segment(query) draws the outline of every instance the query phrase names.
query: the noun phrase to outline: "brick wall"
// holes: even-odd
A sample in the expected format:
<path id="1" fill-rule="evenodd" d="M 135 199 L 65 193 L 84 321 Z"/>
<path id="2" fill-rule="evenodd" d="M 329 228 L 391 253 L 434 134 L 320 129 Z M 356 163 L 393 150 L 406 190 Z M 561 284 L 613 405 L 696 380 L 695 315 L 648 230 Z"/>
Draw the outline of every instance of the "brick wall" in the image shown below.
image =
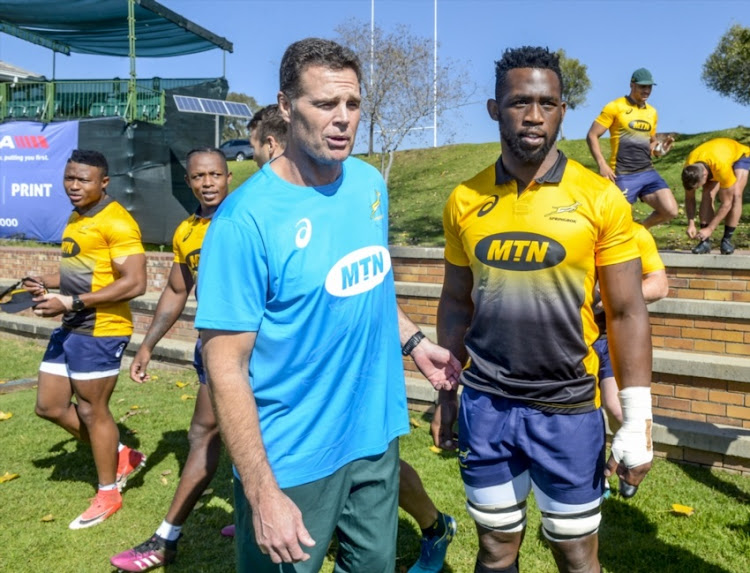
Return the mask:
<path id="1" fill-rule="evenodd" d="M 747 384 L 743 382 L 724 381 L 697 377 L 674 375 L 655 372 L 653 377 L 652 390 L 653 414 L 658 415 L 678 417 L 687 420 L 746 428 L 750 428 L 750 396 L 747 392 Z"/>
<path id="2" fill-rule="evenodd" d="M 59 249 L 46 248 L 0 247 L 0 278 L 9 279 L 18 279 L 29 274 L 33 276 L 53 273 L 59 271 Z M 147 256 L 147 278 L 149 291 L 161 291 L 166 284 L 173 259 L 173 253 L 149 252 Z"/>
<path id="3" fill-rule="evenodd" d="M 650 319 L 652 330 L 652 342 L 654 347 L 668 349 L 750 357 L 750 325 L 745 321 L 726 318 L 717 319 L 694 317 L 677 317 L 655 313 L 650 313 Z"/>
<path id="4" fill-rule="evenodd" d="M 680 298 L 723 301 L 750 302 L 750 270 L 740 269 L 711 269 L 689 268 L 671 268 L 667 266 L 670 287 L 669 298 Z"/>

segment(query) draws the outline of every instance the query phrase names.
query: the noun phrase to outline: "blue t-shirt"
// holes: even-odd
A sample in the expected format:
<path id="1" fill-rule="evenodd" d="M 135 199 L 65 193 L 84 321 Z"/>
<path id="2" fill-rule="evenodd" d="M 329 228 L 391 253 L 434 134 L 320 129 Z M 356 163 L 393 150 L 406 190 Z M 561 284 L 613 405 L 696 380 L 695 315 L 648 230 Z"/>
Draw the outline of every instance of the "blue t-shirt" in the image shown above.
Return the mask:
<path id="1" fill-rule="evenodd" d="M 287 488 L 324 478 L 352 460 L 382 453 L 393 439 L 408 432 L 405 386 L 400 347 L 394 280 L 387 246 L 388 226 L 388 201 L 385 183 L 375 168 L 351 157 L 344 162 L 342 176 L 332 184 L 316 188 L 296 186 L 279 178 L 268 164 L 233 193 L 219 206 L 203 243 L 198 285 L 199 306 L 195 322 L 196 328 L 258 333 L 250 362 L 250 379 L 259 413 L 261 430 L 270 465 L 281 488 Z"/>

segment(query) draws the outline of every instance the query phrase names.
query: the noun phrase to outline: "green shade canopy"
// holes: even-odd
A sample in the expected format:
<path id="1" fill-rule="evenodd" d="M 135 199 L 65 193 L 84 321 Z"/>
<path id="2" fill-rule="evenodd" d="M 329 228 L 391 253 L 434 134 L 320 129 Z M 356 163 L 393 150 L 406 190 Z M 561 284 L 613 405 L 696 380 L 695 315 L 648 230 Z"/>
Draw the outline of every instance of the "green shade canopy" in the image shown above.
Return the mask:
<path id="1" fill-rule="evenodd" d="M 129 57 L 129 47 L 128 2 L 134 2 L 136 50 L 138 57 L 167 57 L 191 54 L 218 48 L 230 52 L 234 51 L 232 43 L 185 18 L 153 0 L 3 0 L 0 4 L 0 31 L 66 54 L 72 52 L 90 54 Z"/>

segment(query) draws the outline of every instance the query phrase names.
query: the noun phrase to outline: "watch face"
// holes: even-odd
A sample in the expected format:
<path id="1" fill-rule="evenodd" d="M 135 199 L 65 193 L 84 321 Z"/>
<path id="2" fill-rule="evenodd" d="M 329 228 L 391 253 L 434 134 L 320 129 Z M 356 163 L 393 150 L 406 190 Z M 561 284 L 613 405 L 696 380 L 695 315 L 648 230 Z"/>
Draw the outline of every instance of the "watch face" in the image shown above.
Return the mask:
<path id="1" fill-rule="evenodd" d="M 72 303 L 72 310 L 76 312 L 83 310 L 84 306 L 83 302 L 78 296 L 74 296 Z"/>

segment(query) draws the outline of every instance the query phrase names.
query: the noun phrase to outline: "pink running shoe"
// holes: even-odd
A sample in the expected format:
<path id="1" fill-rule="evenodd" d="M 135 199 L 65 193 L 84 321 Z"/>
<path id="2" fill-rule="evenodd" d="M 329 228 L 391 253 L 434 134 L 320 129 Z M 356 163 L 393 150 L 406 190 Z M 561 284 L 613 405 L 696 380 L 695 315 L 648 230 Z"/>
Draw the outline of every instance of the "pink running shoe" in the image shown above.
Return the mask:
<path id="1" fill-rule="evenodd" d="M 133 548 L 111 557 L 110 561 L 112 565 L 122 571 L 131 572 L 140 572 L 147 571 L 168 565 L 175 561 L 177 552 L 177 540 L 173 541 L 168 541 L 156 535 L 154 535 L 148 540 Z"/>

